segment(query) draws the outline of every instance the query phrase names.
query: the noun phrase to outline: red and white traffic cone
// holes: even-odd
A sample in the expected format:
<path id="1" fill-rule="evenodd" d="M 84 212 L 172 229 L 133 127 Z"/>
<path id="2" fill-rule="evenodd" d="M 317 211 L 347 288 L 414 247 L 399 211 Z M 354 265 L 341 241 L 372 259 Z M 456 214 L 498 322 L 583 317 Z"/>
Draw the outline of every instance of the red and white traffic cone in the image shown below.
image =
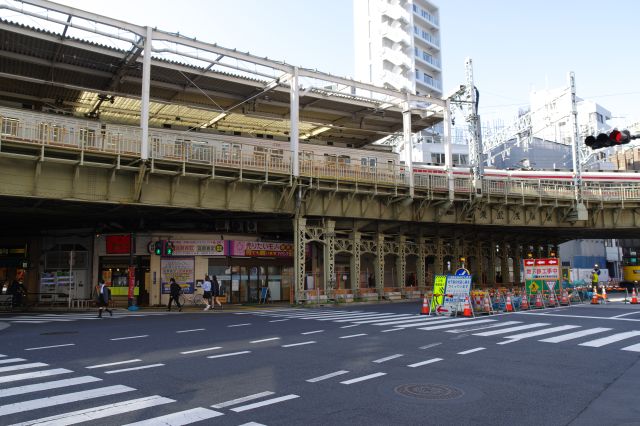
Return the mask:
<path id="1" fill-rule="evenodd" d="M 632 293 L 631 302 L 629 303 L 634 304 L 638 304 L 638 300 L 636 290 L 637 289 L 633 288 Z"/>
<path id="2" fill-rule="evenodd" d="M 425 295 L 423 299 L 423 302 L 420 314 L 423 315 L 429 315 L 430 313 L 430 308 L 428 299 L 426 295 Z"/>
<path id="3" fill-rule="evenodd" d="M 507 293 L 506 300 L 505 308 L 506 312 L 514 312 L 514 310 L 511 299 L 510 293 Z"/>
<path id="4" fill-rule="evenodd" d="M 465 296 L 464 306 L 463 311 L 463 316 L 466 317 L 472 317 L 473 315 L 473 313 L 470 306 L 469 296 Z"/>
<path id="5" fill-rule="evenodd" d="M 520 308 L 522 310 L 529 310 L 530 308 L 529 300 L 528 299 L 528 295 L 526 291 L 526 289 L 523 293 Z"/>

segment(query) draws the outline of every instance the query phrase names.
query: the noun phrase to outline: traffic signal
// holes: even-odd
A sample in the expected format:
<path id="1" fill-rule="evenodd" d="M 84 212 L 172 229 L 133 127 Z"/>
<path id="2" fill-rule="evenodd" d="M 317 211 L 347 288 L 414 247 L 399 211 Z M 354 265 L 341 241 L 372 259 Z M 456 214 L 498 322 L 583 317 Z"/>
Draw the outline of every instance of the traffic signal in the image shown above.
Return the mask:
<path id="1" fill-rule="evenodd" d="M 161 241 L 157 241 L 155 242 L 154 251 L 155 255 L 159 255 L 158 256 L 162 255 L 163 251 L 163 242 Z"/>
<path id="2" fill-rule="evenodd" d="M 173 242 L 169 241 L 165 241 L 164 244 L 165 244 L 164 249 L 165 247 L 164 253 L 166 256 L 170 256 L 173 255 L 174 251 L 174 246 Z"/>
<path id="3" fill-rule="evenodd" d="M 629 130 L 622 130 L 622 131 L 615 129 L 608 133 L 600 133 L 595 137 L 591 135 L 585 138 L 585 144 L 592 149 L 597 149 L 630 143 L 629 142 L 633 139 L 640 137 L 639 135 L 631 135 Z"/>

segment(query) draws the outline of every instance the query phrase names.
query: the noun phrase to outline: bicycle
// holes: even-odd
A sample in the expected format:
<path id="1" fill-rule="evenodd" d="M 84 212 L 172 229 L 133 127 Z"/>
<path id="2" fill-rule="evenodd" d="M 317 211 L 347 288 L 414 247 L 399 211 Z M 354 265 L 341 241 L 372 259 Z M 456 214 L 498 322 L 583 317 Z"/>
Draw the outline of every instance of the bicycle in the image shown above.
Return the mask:
<path id="1" fill-rule="evenodd" d="M 206 304 L 202 294 L 196 293 L 192 293 L 186 294 L 182 293 L 179 297 L 180 305 L 184 307 L 188 303 L 194 306 L 202 306 Z"/>

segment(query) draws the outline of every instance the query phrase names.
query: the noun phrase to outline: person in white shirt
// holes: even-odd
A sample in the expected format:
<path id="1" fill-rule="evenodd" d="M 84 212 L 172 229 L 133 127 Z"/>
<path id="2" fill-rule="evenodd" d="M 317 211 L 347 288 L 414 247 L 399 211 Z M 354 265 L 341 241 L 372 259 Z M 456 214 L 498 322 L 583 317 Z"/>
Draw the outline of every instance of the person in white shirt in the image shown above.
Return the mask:
<path id="1" fill-rule="evenodd" d="M 205 308 L 204 309 L 205 311 L 210 309 L 212 305 L 212 284 L 208 275 L 205 275 L 205 278 L 202 286 L 203 288 L 203 296 L 206 301 L 207 299 L 207 304 Z"/>

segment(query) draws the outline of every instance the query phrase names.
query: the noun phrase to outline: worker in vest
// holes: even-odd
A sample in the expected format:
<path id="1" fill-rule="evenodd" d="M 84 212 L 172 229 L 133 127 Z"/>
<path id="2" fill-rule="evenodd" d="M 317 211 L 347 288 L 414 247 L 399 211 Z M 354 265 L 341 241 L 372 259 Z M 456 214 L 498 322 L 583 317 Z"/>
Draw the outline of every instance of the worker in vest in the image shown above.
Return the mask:
<path id="1" fill-rule="evenodd" d="M 591 278 L 593 290 L 597 295 L 597 293 L 599 282 L 599 278 L 600 272 L 599 268 L 597 264 L 595 264 L 593 269 L 591 273 Z"/>

